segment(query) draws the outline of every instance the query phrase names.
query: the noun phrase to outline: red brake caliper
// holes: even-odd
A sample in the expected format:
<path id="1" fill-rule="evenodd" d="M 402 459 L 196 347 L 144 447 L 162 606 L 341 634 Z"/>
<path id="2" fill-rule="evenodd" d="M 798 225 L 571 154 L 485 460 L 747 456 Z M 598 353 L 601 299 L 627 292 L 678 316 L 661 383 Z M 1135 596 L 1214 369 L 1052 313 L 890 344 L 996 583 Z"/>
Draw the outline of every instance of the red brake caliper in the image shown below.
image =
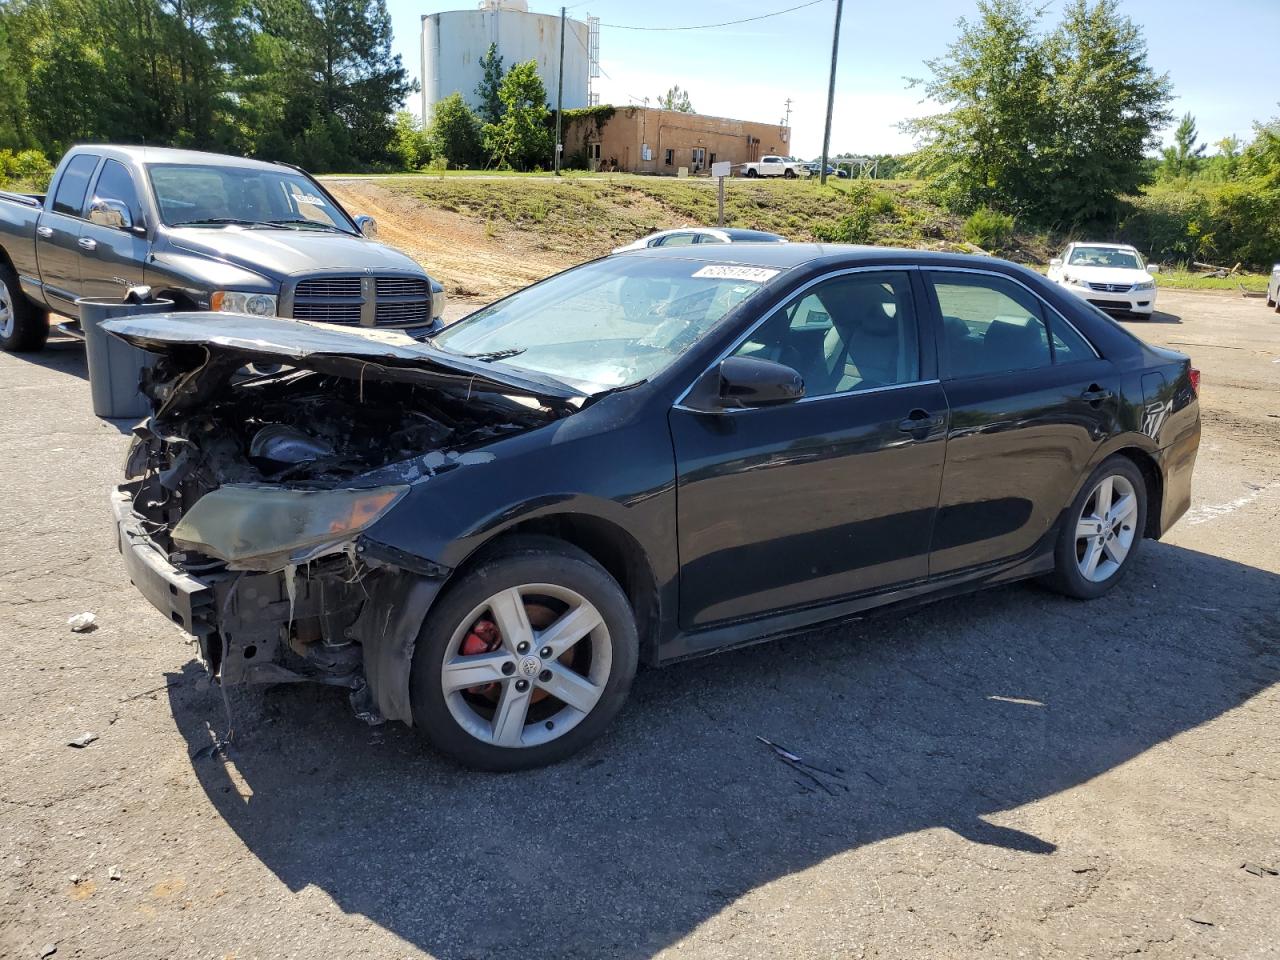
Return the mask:
<path id="1" fill-rule="evenodd" d="M 497 625 L 490 619 L 480 619 L 475 623 L 462 642 L 460 652 L 464 656 L 474 656 L 493 652 L 501 646 L 501 636 Z M 468 692 L 481 695 L 496 695 L 498 691 L 498 683 L 493 682 L 467 688 Z"/>

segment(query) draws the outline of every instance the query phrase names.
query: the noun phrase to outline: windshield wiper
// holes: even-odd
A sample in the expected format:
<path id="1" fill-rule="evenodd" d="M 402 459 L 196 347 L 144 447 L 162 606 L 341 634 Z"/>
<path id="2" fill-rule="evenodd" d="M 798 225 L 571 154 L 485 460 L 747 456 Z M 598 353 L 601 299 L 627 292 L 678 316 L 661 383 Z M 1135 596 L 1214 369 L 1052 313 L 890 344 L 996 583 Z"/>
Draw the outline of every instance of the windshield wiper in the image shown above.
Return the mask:
<path id="1" fill-rule="evenodd" d="M 348 232 L 336 226 L 303 218 L 283 219 L 273 219 L 269 221 L 270 224 L 278 226 L 305 226 L 318 228 L 346 234 Z"/>
<path id="2" fill-rule="evenodd" d="M 277 225 L 273 222 L 230 217 L 215 217 L 176 222 L 171 226 L 208 225 L 234 225 L 264 227 L 273 227 Z"/>
<path id="3" fill-rule="evenodd" d="M 473 359 L 480 360 L 484 362 L 492 362 L 507 359 L 521 354 L 525 352 L 527 348 L 508 348 L 510 349 L 498 350 L 489 352 L 469 353 L 462 353 L 456 355 L 469 359 Z"/>

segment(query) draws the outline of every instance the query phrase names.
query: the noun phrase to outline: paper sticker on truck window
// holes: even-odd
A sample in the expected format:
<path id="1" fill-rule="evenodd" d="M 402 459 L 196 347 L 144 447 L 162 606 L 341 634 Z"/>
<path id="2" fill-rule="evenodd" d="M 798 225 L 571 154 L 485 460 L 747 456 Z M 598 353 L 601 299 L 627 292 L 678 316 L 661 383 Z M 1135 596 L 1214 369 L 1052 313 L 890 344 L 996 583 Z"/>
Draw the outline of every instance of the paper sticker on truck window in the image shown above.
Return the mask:
<path id="1" fill-rule="evenodd" d="M 306 204 L 317 206 L 324 206 L 325 202 L 321 197 L 313 195 L 303 194 L 295 194 L 294 198 L 296 202 Z"/>
<path id="2" fill-rule="evenodd" d="M 734 265 L 707 265 L 697 270 L 691 277 L 698 278 L 707 278 L 741 280 L 762 283 L 776 276 L 781 271 L 774 269 Z"/>

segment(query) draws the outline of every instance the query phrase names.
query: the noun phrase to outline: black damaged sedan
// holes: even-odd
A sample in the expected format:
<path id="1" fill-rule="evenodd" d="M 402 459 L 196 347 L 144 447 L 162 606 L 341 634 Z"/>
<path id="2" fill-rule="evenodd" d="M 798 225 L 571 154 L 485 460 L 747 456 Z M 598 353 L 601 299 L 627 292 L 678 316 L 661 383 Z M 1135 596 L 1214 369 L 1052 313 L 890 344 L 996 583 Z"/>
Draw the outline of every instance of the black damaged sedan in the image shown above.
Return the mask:
<path id="1" fill-rule="evenodd" d="M 1106 316 L 1030 271 L 999 260 L 886 249 L 791 244 L 661 248 L 591 262 L 534 285 L 439 331 L 425 344 L 271 318 L 147 315 L 110 322 L 113 333 L 163 356 L 144 382 L 155 412 L 139 429 L 114 506 L 128 576 L 162 613 L 196 638 L 205 664 L 221 684 L 312 680 L 345 688 L 361 716 L 405 721 L 462 763 L 495 771 L 536 766 L 564 758 L 597 737 L 622 707 L 639 663 L 660 664 L 811 627 L 889 604 L 902 605 L 1032 576 L 1077 599 L 1100 597 L 1126 573 L 1143 538 L 1158 538 L 1186 511 L 1199 436 L 1198 374 L 1185 356 L 1144 344 Z"/>

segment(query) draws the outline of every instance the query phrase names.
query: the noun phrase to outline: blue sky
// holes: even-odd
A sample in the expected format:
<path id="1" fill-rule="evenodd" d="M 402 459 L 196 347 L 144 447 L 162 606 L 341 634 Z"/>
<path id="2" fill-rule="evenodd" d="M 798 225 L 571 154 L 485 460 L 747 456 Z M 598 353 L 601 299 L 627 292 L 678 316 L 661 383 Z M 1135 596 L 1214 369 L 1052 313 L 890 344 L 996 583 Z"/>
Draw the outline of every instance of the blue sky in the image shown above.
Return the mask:
<path id="1" fill-rule="evenodd" d="M 571 3 L 570 17 L 598 16 L 601 20 L 602 101 L 623 104 L 647 96 L 654 99 L 674 82 L 687 89 L 698 112 L 762 121 L 780 121 L 786 98 L 791 97 L 794 152 L 807 158 L 821 150 L 834 0 L 758 22 L 717 29 L 682 32 L 644 32 L 613 29 L 608 24 L 652 26 L 698 24 L 734 20 L 791 6 L 802 0 L 701 0 L 697 4 L 672 0 L 591 0 Z M 1172 77 L 1177 115 L 1190 110 L 1196 117 L 1202 139 L 1211 143 L 1233 133 L 1247 140 L 1253 123 L 1280 113 L 1280 0 L 1122 0 L 1122 10 L 1145 29 L 1152 66 Z M 832 143 L 833 151 L 900 152 L 911 148 L 911 139 L 896 130 L 898 120 L 929 111 L 903 78 L 924 75 L 923 60 L 942 54 L 954 36 L 956 19 L 974 14 L 977 4 L 968 0 L 902 0 L 892 3 L 845 0 Z M 414 78 L 420 72 L 419 25 L 422 13 L 473 8 L 474 2 L 389 0 L 397 51 Z M 1049 0 L 1046 24 L 1055 22 L 1065 0 Z M 530 0 L 530 10 L 558 13 L 559 4 Z"/>

